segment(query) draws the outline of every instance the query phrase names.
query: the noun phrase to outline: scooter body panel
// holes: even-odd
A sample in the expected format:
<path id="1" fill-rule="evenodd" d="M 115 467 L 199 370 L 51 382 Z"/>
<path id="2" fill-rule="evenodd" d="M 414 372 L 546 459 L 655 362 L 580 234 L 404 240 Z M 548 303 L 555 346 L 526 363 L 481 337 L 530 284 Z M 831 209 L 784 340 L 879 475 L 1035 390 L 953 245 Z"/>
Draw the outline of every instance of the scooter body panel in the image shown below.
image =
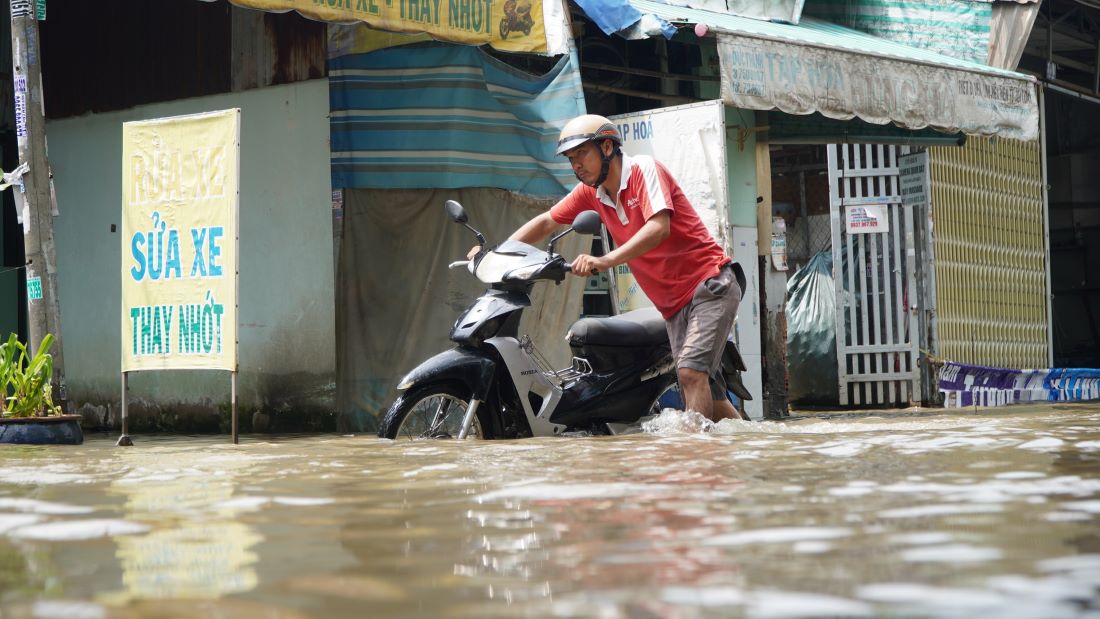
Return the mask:
<path id="1" fill-rule="evenodd" d="M 518 396 L 519 403 L 523 410 L 533 436 L 552 436 L 560 433 L 567 429 L 565 425 L 551 422 L 550 418 L 562 399 L 562 389 L 543 374 L 534 364 L 531 356 L 526 353 L 515 338 L 507 337 L 496 337 L 486 340 L 486 344 L 494 347 L 500 355 Z"/>
<path id="2" fill-rule="evenodd" d="M 454 324 L 450 333 L 450 339 L 459 344 L 467 344 L 478 347 L 482 342 L 496 334 L 509 315 L 531 305 L 530 296 L 522 292 L 489 289 L 461 314 Z"/>
<path id="3" fill-rule="evenodd" d="M 405 391 L 418 385 L 433 382 L 459 382 L 472 388 L 471 398 L 485 400 L 492 382 L 492 378 L 498 362 L 479 350 L 463 347 L 457 347 L 437 354 L 423 362 L 407 374 L 398 385 L 398 390 Z"/>

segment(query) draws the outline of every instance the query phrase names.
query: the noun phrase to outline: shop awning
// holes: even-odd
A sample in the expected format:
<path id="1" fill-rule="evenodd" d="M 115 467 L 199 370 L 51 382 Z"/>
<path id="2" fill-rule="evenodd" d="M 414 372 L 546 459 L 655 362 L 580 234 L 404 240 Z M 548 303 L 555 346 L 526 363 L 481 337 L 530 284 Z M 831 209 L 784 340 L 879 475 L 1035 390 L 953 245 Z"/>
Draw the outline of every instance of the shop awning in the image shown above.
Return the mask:
<path id="1" fill-rule="evenodd" d="M 804 16 L 798 25 L 774 23 L 646 0 L 628 0 L 639 11 L 673 23 L 704 24 L 717 34 L 721 68 L 722 99 L 730 106 L 744 109 L 773 110 L 800 115 L 818 112 L 829 118 L 845 120 L 857 117 L 873 124 L 893 123 L 909 129 L 931 128 L 951 133 L 990 135 L 1026 140 L 1038 139 L 1038 102 L 1034 77 L 913 48 Z"/>

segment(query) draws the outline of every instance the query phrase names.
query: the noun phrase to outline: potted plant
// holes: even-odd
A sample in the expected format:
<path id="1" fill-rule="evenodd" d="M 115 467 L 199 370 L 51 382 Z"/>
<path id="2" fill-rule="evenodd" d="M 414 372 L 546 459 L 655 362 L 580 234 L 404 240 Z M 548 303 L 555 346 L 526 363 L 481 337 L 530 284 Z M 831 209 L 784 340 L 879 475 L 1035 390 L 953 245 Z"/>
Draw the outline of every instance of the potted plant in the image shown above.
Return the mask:
<path id="1" fill-rule="evenodd" d="M 63 415 L 61 409 L 52 400 L 53 358 L 48 351 L 54 339 L 51 334 L 46 334 L 34 355 L 29 355 L 27 347 L 12 333 L 5 343 L 0 344 L 0 443 L 47 444 L 80 444 L 84 441 L 78 415 Z"/>

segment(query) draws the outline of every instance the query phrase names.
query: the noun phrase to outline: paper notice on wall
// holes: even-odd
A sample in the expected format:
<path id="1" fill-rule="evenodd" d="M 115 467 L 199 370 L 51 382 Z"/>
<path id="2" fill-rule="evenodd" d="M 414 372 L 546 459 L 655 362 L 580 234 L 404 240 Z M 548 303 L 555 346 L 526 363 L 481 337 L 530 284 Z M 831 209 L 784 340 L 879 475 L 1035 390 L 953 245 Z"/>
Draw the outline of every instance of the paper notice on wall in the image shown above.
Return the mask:
<path id="1" fill-rule="evenodd" d="M 772 265 L 777 271 L 787 271 L 786 223 L 783 217 L 772 217 L 771 249 Z"/>

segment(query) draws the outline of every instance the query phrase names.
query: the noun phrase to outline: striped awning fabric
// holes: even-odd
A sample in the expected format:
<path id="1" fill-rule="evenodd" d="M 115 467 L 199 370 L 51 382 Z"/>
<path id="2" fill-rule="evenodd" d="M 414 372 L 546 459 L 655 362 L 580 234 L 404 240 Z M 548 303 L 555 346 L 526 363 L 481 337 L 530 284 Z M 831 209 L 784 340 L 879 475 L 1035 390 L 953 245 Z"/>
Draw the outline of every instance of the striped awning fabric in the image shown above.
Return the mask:
<path id="1" fill-rule="evenodd" d="M 448 188 L 495 187 L 535 196 L 563 196 L 576 182 L 566 160 L 554 155 L 558 132 L 567 121 L 585 110 L 576 57 L 564 54 L 546 75 L 532 76 L 491 57 L 475 47 L 440 44 L 418 44 L 332 58 L 329 62 L 333 188 Z"/>

